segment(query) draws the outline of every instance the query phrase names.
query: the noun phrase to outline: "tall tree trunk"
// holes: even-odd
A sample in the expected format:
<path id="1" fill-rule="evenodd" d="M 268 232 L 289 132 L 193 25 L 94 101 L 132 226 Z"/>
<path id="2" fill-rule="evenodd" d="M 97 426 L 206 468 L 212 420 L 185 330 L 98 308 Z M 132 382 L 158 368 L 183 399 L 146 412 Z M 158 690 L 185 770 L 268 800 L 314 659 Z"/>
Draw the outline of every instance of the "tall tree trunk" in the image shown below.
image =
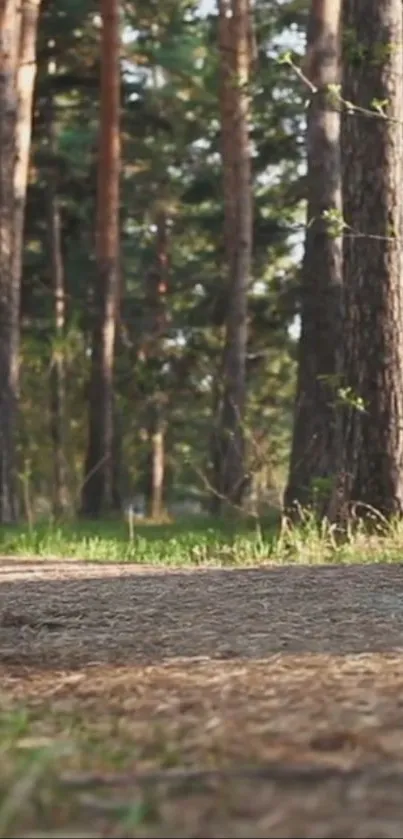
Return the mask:
<path id="1" fill-rule="evenodd" d="M 386 515 L 403 512 L 403 288 L 401 235 L 402 227 L 402 133 L 403 95 L 402 78 L 403 56 L 402 0 L 378 0 L 375 4 L 362 0 L 350 0 L 343 5 L 345 33 L 343 97 L 354 105 L 374 111 L 374 102 L 381 102 L 385 116 L 368 115 L 346 109 L 343 119 L 343 166 L 344 212 L 346 227 L 344 254 L 345 288 L 345 383 L 351 396 L 345 432 L 346 501 L 362 502 Z"/>
<path id="2" fill-rule="evenodd" d="M 65 280 L 62 247 L 62 227 L 56 168 L 57 142 L 54 119 L 54 106 L 52 96 L 50 93 L 46 114 L 47 124 L 49 161 L 47 176 L 47 199 L 49 258 L 50 270 L 53 290 L 54 312 L 54 344 L 52 350 L 50 388 L 51 437 L 53 448 L 53 509 L 56 516 L 67 510 L 69 502 L 65 440 L 66 434 L 66 407 L 64 342 L 66 310 Z"/>
<path id="3" fill-rule="evenodd" d="M 84 483 L 82 495 L 82 512 L 86 515 L 98 517 L 102 511 L 113 508 L 113 431 L 114 397 L 113 384 L 116 325 L 120 295 L 119 268 L 119 197 L 120 163 L 120 73 L 119 0 L 101 0 L 102 29 L 101 46 L 100 138 L 99 143 L 97 244 L 98 286 L 95 294 L 89 412 L 89 431 Z"/>
<path id="4" fill-rule="evenodd" d="M 32 125 L 32 113 L 35 81 L 37 69 L 36 52 L 39 16 L 41 4 L 41 0 L 20 0 L 20 11 L 21 17 L 19 51 L 19 59 L 17 77 L 17 88 L 18 102 L 16 120 L 16 154 L 14 176 L 14 189 L 15 203 L 13 265 L 13 273 L 15 278 L 14 289 L 17 298 L 14 304 L 15 311 L 19 313 L 25 212 L 29 165 Z M 19 349 L 19 327 L 14 331 L 17 344 L 15 352 L 17 356 Z"/>
<path id="5" fill-rule="evenodd" d="M 150 517 L 156 520 L 160 519 L 164 510 L 165 454 L 166 419 L 165 415 L 166 395 L 163 391 L 162 374 L 162 367 L 164 359 L 163 340 L 167 324 L 167 299 L 169 267 L 167 214 L 162 204 L 156 213 L 156 268 L 148 275 L 147 296 L 149 315 L 147 351 L 150 367 L 150 378 L 152 391 L 149 397 L 147 411 L 148 440 L 149 444 L 148 466 L 149 472 L 147 483 L 148 491 L 147 505 Z"/>
<path id="6" fill-rule="evenodd" d="M 0 371 L 0 522 L 14 521 L 18 513 L 16 479 L 15 440 L 17 420 L 19 341 L 20 324 L 19 319 L 23 232 L 31 131 L 33 90 L 36 68 L 36 47 L 37 25 L 40 0 L 5 0 L 1 3 L 0 29 Z"/>
<path id="7" fill-rule="evenodd" d="M 221 123 L 221 150 L 223 165 L 224 210 L 225 214 L 224 232 L 226 256 L 228 302 L 226 316 L 223 364 L 223 385 L 219 408 L 217 448 L 219 452 L 219 466 L 215 490 L 218 499 L 237 506 L 241 503 L 245 485 L 244 440 L 245 378 L 247 339 L 247 300 L 251 269 L 252 243 L 252 197 L 250 144 L 249 139 L 250 97 L 248 87 L 251 63 L 251 13 L 249 0 L 219 0 L 219 41 L 221 72 L 220 95 Z"/>
<path id="8" fill-rule="evenodd" d="M 289 479 L 285 495 L 285 508 L 290 515 L 297 516 L 301 508 L 313 506 L 319 516 L 334 517 L 333 503 L 337 489 L 338 462 L 340 445 L 340 411 L 337 401 L 337 389 L 340 384 L 342 333 L 342 193 L 340 150 L 340 106 L 329 90 L 329 86 L 340 82 L 340 34 L 341 0 L 311 0 L 307 37 L 307 51 L 306 72 L 312 86 L 311 98 L 307 118 L 307 224 L 301 282 L 301 333 L 299 345 L 297 388 Z"/>
<path id="9" fill-rule="evenodd" d="M 15 133 L 17 106 L 17 76 L 20 18 L 20 3 L 16 0 L 7 0 L 2 3 L 1 30 L 0 107 L 0 296 L 0 522 L 13 521 L 17 515 L 17 501 L 15 481 L 15 430 L 18 376 L 18 360 L 17 337 L 18 321 L 15 310 L 16 290 L 13 286 L 15 279 L 13 272 L 14 209 Z"/>

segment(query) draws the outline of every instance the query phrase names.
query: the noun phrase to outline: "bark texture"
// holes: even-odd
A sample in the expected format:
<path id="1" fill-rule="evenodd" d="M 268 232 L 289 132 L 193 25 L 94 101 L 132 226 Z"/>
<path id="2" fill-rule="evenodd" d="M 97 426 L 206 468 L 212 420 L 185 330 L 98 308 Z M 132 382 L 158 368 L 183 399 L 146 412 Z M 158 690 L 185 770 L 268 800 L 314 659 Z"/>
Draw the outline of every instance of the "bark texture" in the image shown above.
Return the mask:
<path id="1" fill-rule="evenodd" d="M 343 97 L 354 104 L 373 113 L 369 116 L 352 110 L 346 111 L 343 118 L 343 155 L 344 217 L 347 225 L 344 250 L 345 292 L 345 384 L 350 390 L 352 404 L 347 412 L 345 438 L 346 501 L 368 505 L 386 515 L 402 512 L 403 502 L 403 289 L 401 236 L 402 230 L 402 132 L 403 96 L 402 77 L 403 57 L 402 0 L 378 0 L 375 4 L 362 0 L 344 1 L 344 26 L 345 36 Z M 384 116 L 373 114 L 376 100 L 382 104 Z"/>
<path id="2" fill-rule="evenodd" d="M 312 85 L 311 96 L 307 117 L 307 224 L 301 282 L 301 333 L 299 346 L 297 388 L 289 479 L 285 495 L 285 508 L 289 515 L 297 516 L 302 508 L 314 506 L 318 514 L 332 517 L 337 478 L 340 446 L 340 410 L 337 403 L 337 388 L 340 382 L 342 334 L 342 184 L 340 150 L 340 105 L 329 90 L 329 85 L 338 84 L 340 77 L 340 38 L 341 0 L 311 0 L 307 37 L 307 53 L 305 71 Z"/>
<path id="3" fill-rule="evenodd" d="M 249 80 L 250 82 L 252 33 L 250 0 L 219 0 L 220 98 L 221 120 L 221 150 L 223 165 L 224 210 L 225 214 L 224 231 L 227 277 L 227 301 L 221 395 L 219 401 L 217 427 L 213 449 L 216 466 L 214 473 L 214 490 L 219 504 L 222 500 L 236 506 L 241 503 L 245 485 L 244 411 L 245 407 L 245 368 L 247 344 L 248 290 L 251 275 L 252 233 L 253 220 L 252 214 L 251 158 L 249 137 L 250 103 Z"/>
<path id="4" fill-rule="evenodd" d="M 101 0 L 102 28 L 101 45 L 100 137 L 99 141 L 97 219 L 97 258 L 98 284 L 95 290 L 89 416 L 88 446 L 82 500 L 82 512 L 86 515 L 97 517 L 103 511 L 113 507 L 113 424 L 114 413 L 113 384 L 116 327 L 120 295 L 119 236 L 120 129 L 120 61 L 119 0 Z"/>

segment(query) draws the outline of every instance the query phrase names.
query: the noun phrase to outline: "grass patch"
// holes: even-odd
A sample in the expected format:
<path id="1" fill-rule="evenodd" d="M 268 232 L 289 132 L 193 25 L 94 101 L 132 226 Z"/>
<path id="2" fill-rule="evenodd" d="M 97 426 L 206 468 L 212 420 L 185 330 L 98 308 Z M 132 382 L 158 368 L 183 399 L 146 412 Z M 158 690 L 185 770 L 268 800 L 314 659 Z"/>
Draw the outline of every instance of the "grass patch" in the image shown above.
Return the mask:
<path id="1" fill-rule="evenodd" d="M 149 523 L 137 523 L 132 538 L 124 521 L 81 522 L 59 524 L 41 523 L 32 528 L 26 525 L 3 527 L 0 536 L 0 552 L 4 555 L 44 558 L 55 557 L 68 557 L 91 561 L 147 564 L 173 566 L 189 565 L 226 565 L 249 564 L 267 560 L 272 551 L 275 529 L 273 519 L 264 522 L 257 528 L 255 523 L 248 521 L 237 523 L 228 521 L 214 522 L 210 519 L 198 518 L 176 522 L 159 524 Z"/>
<path id="2" fill-rule="evenodd" d="M 36 525 L 4 526 L 0 534 L 0 553 L 4 556 L 17 556 L 31 558 L 73 558 L 89 561 L 120 563 L 132 563 L 178 567 L 186 565 L 195 566 L 242 566 L 268 563 L 283 564 L 304 564 L 402 561 L 403 554 L 403 524 L 396 520 L 382 527 L 382 532 L 367 531 L 364 525 L 358 527 L 341 540 L 337 538 L 334 528 L 325 522 L 319 524 L 307 513 L 299 525 L 290 528 L 285 532 L 280 530 L 278 518 L 274 515 L 264 520 L 220 521 L 200 517 L 160 524 L 141 522 L 137 523 L 131 535 L 125 521 L 75 522 L 63 523 L 43 522 Z"/>

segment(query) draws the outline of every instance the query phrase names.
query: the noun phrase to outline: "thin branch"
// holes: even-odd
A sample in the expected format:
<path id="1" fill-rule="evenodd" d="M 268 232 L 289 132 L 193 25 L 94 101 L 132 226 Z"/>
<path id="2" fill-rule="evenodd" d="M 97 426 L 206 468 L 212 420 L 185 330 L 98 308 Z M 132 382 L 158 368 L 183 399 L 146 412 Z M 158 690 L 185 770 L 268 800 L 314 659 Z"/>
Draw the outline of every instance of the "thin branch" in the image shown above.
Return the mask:
<path id="1" fill-rule="evenodd" d="M 159 784 L 178 785 L 185 788 L 197 784 L 229 780 L 258 779 L 282 783 L 318 783 L 336 779 L 350 782 L 365 776 L 372 780 L 402 783 L 403 779 L 403 767 L 382 764 L 369 764 L 347 768 L 328 764 L 297 764 L 281 763 L 272 761 L 259 765 L 246 765 L 218 768 L 170 768 L 140 773 L 96 774 L 89 773 L 75 774 L 63 774 L 59 779 L 60 785 L 65 788 L 83 790 L 103 787 L 117 788 L 154 786 Z"/>

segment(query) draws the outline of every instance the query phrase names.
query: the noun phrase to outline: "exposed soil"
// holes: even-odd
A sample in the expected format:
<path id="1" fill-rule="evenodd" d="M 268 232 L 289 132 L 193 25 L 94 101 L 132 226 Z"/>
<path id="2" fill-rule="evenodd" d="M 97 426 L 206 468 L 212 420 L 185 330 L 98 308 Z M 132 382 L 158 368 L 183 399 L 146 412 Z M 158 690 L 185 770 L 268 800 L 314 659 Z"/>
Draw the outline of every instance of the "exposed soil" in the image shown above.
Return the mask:
<path id="1" fill-rule="evenodd" d="M 107 756 L 69 764 L 59 763 L 64 785 L 75 784 L 75 836 L 268 837 L 403 837 L 403 566 L 297 567 L 224 570 L 159 570 L 140 567 L 83 564 L 73 561 L 38 562 L 5 559 L 0 561 L 0 696 L 2 710 L 23 703 L 48 719 L 46 732 L 56 733 L 65 715 L 77 714 L 89 733 L 103 733 L 122 749 L 111 776 Z M 116 813 L 135 801 L 145 788 L 152 791 L 154 815 L 136 825 L 116 821 Z M 64 819 L 54 812 L 54 831 L 35 835 L 55 836 Z M 82 774 L 96 767 L 98 778 Z M 193 769 L 209 770 L 193 778 Z M 152 771 L 148 779 L 137 774 Z"/>

